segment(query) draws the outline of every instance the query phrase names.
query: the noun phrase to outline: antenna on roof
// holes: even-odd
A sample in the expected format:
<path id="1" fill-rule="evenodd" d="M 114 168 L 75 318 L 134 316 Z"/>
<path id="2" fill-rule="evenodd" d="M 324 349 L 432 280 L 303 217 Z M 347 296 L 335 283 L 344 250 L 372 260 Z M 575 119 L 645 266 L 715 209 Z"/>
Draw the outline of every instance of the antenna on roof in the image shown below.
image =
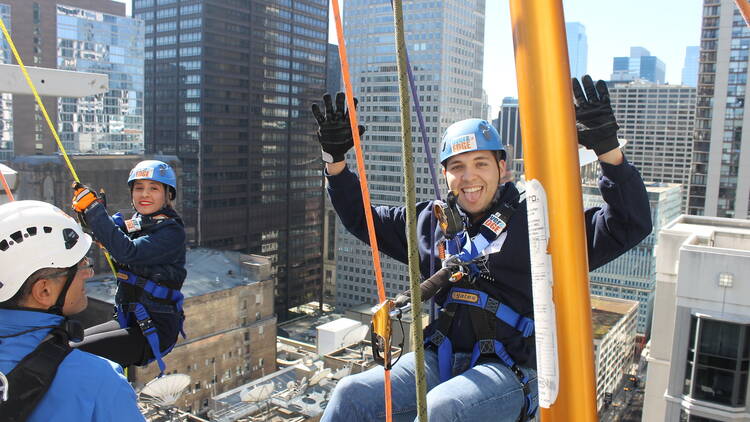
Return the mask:
<path id="1" fill-rule="evenodd" d="M 153 380 L 146 384 L 140 392 L 140 399 L 142 402 L 149 403 L 161 408 L 171 407 L 179 398 L 185 389 L 190 385 L 191 381 L 190 376 L 183 374 L 172 374 L 160 377 Z"/>
<path id="2" fill-rule="evenodd" d="M 240 399 L 244 402 L 259 403 L 264 402 L 266 405 L 266 416 L 270 416 L 269 400 L 273 396 L 274 390 L 274 382 L 269 382 L 271 383 L 260 384 L 249 390 L 243 390 L 240 394 Z"/>

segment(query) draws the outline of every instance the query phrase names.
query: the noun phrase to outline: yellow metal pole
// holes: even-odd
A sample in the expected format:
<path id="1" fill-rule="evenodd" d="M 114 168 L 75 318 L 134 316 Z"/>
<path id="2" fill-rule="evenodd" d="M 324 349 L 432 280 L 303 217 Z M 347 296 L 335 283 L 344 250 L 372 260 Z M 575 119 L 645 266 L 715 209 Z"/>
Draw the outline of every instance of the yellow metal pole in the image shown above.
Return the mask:
<path id="1" fill-rule="evenodd" d="M 548 252 L 551 256 L 553 280 L 553 297 L 556 308 L 558 373 L 558 392 L 549 407 L 540 409 L 543 422 L 582 421 L 596 422 L 595 379 L 588 271 L 577 140 L 562 4 L 562 0 L 509 0 L 513 30 L 526 180 L 538 180 L 546 192 L 549 227 Z M 540 382 L 540 389 L 547 388 Z"/>

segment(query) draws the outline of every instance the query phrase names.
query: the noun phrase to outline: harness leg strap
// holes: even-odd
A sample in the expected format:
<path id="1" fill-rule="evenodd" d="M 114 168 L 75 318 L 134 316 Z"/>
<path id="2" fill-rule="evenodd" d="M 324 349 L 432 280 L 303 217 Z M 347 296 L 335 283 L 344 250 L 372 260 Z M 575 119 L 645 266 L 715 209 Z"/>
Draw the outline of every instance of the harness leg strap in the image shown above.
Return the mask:
<path id="1" fill-rule="evenodd" d="M 130 311 L 134 313 L 138 324 L 144 336 L 147 340 L 154 356 L 160 369 L 160 377 L 164 373 L 166 366 L 162 358 L 159 339 L 157 331 L 148 313 L 143 305 L 139 303 L 130 304 Z"/>

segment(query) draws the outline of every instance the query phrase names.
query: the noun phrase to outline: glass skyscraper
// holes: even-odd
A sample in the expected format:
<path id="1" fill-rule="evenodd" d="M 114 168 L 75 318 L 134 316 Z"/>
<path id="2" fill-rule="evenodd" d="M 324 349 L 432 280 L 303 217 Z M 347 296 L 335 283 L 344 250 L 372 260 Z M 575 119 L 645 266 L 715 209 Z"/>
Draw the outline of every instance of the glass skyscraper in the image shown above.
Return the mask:
<path id="1" fill-rule="evenodd" d="M 571 77 L 581 78 L 587 71 L 587 65 L 588 47 L 587 38 L 585 30 L 585 26 L 578 22 L 566 22 L 566 34 L 569 60 Z"/>
<path id="2" fill-rule="evenodd" d="M 58 106 L 58 131 L 66 151 L 86 153 L 129 153 L 142 154 L 144 150 L 143 128 L 144 60 L 143 53 L 144 27 L 142 21 L 80 8 L 57 5 L 57 69 L 109 74 L 109 91 L 101 95 L 78 98 L 60 98 Z"/>
<path id="3" fill-rule="evenodd" d="M 701 38 L 701 53 L 697 93 L 696 126 L 692 170 L 688 201 L 689 214 L 748 219 L 750 204 L 750 132 L 742 130 L 747 120 L 744 110 L 747 85 L 748 61 L 750 49 L 750 31 L 732 0 L 713 0 L 704 2 Z"/>
<path id="4" fill-rule="evenodd" d="M 14 151 L 13 138 L 13 111 L 12 106 L 13 98 L 12 94 L 6 93 L 0 93 L 0 161 L 12 159 Z M 0 64 L 12 64 L 13 62 L 11 49 L 4 36 L 0 40 Z M 11 6 L 9 5 L 0 3 L 0 17 L 8 30 L 11 31 Z"/>
<path id="5" fill-rule="evenodd" d="M 652 82 L 661 83 L 665 83 L 665 63 L 655 56 L 652 56 L 648 50 L 642 47 L 631 47 L 629 57 L 614 57 L 613 62 L 613 72 L 611 76 L 611 81 L 628 81 L 642 79 Z"/>
<path id="6" fill-rule="evenodd" d="M 686 51 L 684 65 L 682 72 L 682 85 L 696 87 L 697 85 L 700 50 L 700 46 L 687 46 Z"/>
<path id="7" fill-rule="evenodd" d="M 433 0 L 413 0 L 404 3 L 404 16 L 407 46 L 423 112 L 432 156 L 437 161 L 437 151 L 442 134 L 449 125 L 459 120 L 482 116 L 482 74 L 484 49 L 485 1 Z M 389 2 L 366 0 L 350 0 L 345 10 L 345 30 L 354 91 L 360 102 L 360 122 L 368 127 L 364 138 L 364 153 L 371 196 L 374 205 L 404 206 L 404 191 L 400 112 L 392 11 Z M 336 304 L 345 308 L 365 302 L 374 303 L 377 299 L 370 248 L 344 231 L 338 223 L 336 284 Z M 435 198 L 428 166 L 440 166 L 435 162 L 428 162 L 414 111 L 411 122 L 414 146 L 416 193 L 419 201 Z M 382 261 L 386 291 L 391 298 L 408 287 L 406 266 L 389 258 Z M 348 158 L 351 167 L 356 166 L 351 152 Z M 446 185 L 441 176 L 439 186 Z"/>
<path id="8" fill-rule="evenodd" d="M 42 101 L 68 152 L 79 153 L 143 153 L 143 23 L 125 16 L 125 4 L 110 0 L 69 0 L 61 3 L 56 0 L 0 0 L 0 11 L 6 24 L 11 24 L 11 34 L 24 64 L 28 66 L 108 74 L 111 89 L 103 94 L 78 99 L 43 96 Z M 14 95 L 9 108 L 10 94 L 2 94 L 0 101 L 0 158 L 9 159 L 16 156 L 56 154 L 58 147 L 33 96 L 29 95 Z M 0 62 L 10 62 L 8 50 L 2 50 Z M 7 123 L 11 119 L 8 108 L 12 109 L 12 124 Z"/>
<path id="9" fill-rule="evenodd" d="M 323 193 L 320 148 L 315 136 L 317 125 L 310 112 L 311 103 L 320 100 L 325 90 L 328 8 L 326 0 L 279 0 L 272 2 L 256 0 L 134 0 L 134 16 L 145 21 L 146 43 L 146 110 L 145 135 L 147 152 L 177 155 L 183 164 L 183 214 L 190 241 L 206 247 L 235 250 L 271 257 L 278 280 L 276 291 L 276 310 L 281 320 L 287 319 L 286 309 L 321 298 L 322 290 Z"/>

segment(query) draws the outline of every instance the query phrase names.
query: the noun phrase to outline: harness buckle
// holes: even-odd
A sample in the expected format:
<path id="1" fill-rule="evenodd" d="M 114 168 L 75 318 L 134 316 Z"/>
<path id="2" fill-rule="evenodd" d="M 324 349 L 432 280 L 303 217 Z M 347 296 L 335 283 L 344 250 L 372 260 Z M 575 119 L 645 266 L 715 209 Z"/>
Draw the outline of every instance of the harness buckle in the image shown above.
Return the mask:
<path id="1" fill-rule="evenodd" d="M 147 331 L 155 329 L 155 327 L 151 318 L 149 318 L 142 320 L 138 320 L 137 322 L 141 331 L 145 334 Z"/>

